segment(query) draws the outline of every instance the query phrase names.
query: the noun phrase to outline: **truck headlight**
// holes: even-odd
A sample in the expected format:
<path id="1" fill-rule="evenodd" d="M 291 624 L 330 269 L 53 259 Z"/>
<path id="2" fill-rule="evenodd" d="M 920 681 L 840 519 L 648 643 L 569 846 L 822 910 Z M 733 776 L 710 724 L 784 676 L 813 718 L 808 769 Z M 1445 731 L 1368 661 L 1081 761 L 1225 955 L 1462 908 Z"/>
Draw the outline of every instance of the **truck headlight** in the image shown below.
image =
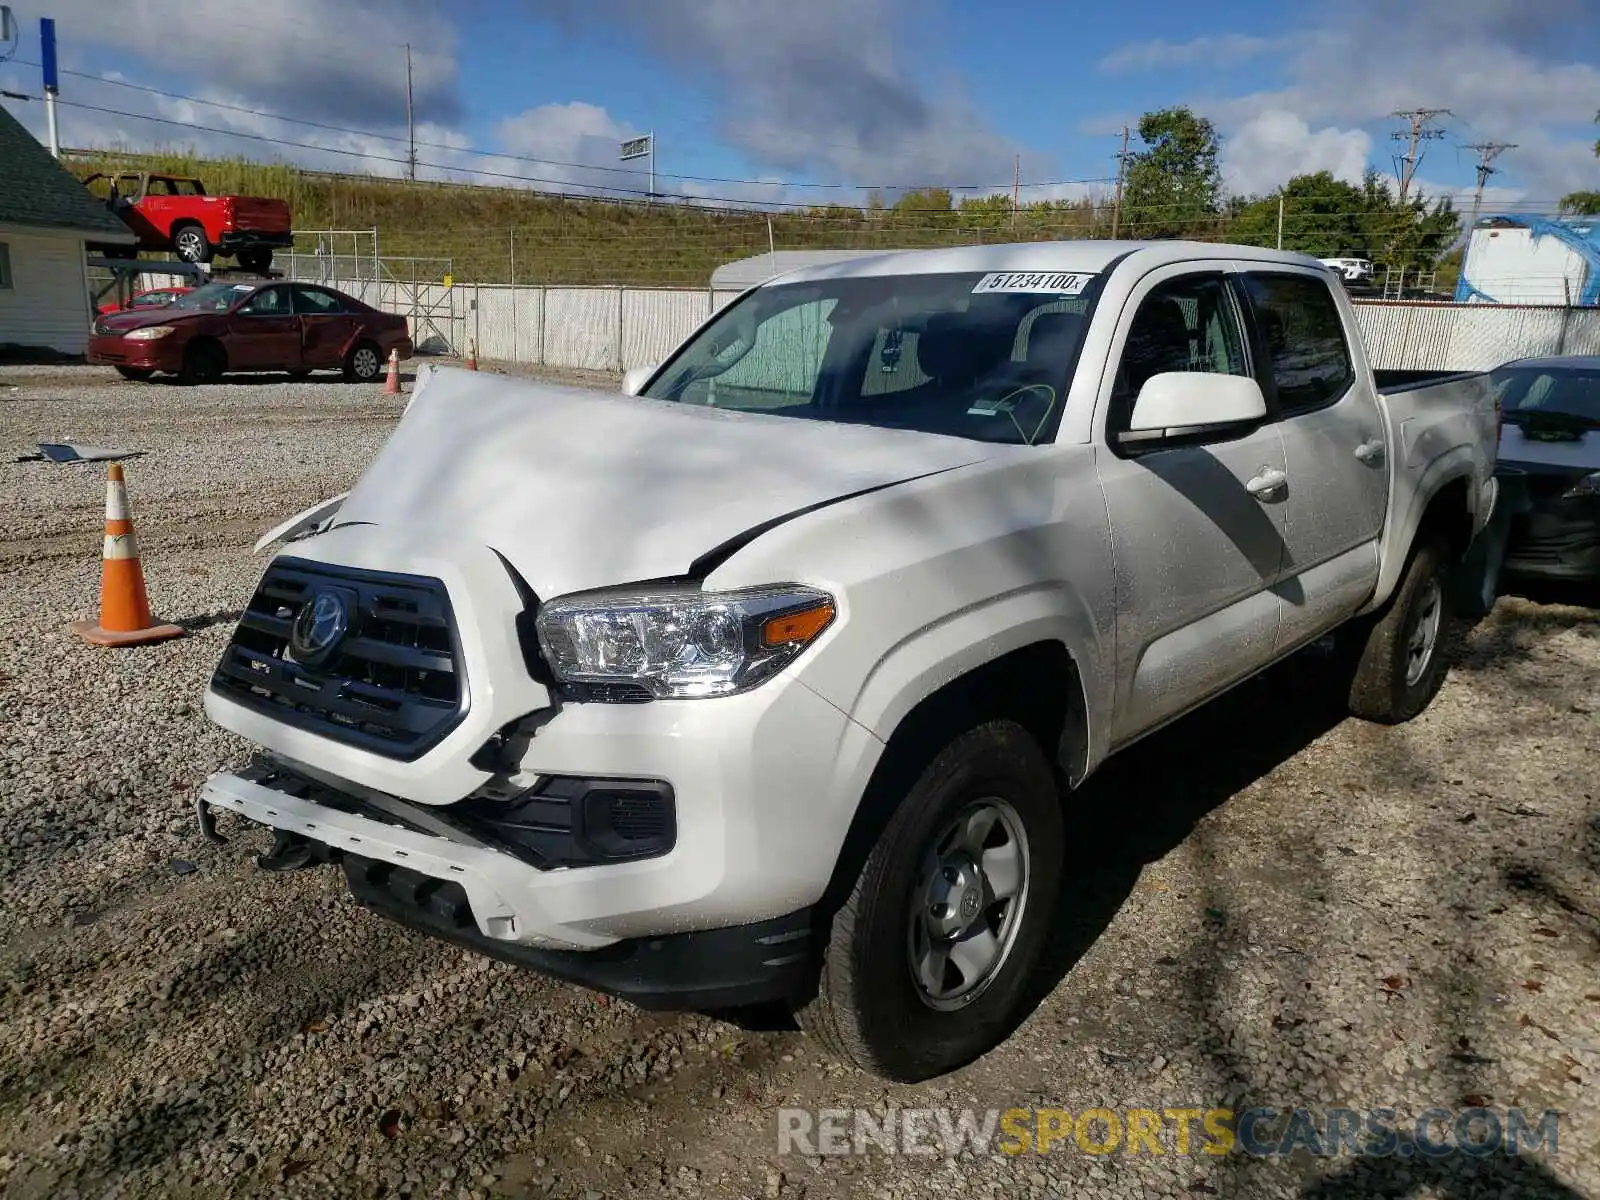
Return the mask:
<path id="1" fill-rule="evenodd" d="M 172 325 L 143 326 L 128 332 L 125 336 L 125 340 L 136 340 L 143 341 L 160 339 L 173 333 L 175 329 Z"/>
<path id="2" fill-rule="evenodd" d="M 1576 483 L 1562 494 L 1562 498 L 1600 497 L 1600 470 L 1581 477 Z"/>
<path id="3" fill-rule="evenodd" d="M 558 598 L 540 606 L 536 626 L 542 650 L 555 676 L 563 683 L 619 690 L 617 695 L 596 698 L 691 698 L 727 695 L 749 690 L 782 670 L 829 626 L 837 613 L 834 599 L 824 592 L 794 584 L 718 593 L 684 589 L 614 590 Z"/>

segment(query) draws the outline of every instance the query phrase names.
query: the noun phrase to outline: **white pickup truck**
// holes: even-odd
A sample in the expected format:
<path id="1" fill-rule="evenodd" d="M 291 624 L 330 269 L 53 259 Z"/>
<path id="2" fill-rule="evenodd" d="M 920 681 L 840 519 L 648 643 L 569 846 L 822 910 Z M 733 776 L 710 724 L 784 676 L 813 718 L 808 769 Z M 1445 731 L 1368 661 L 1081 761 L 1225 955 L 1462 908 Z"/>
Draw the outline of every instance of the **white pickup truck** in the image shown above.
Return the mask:
<path id="1" fill-rule="evenodd" d="M 290 523 L 215 672 L 204 701 L 210 718 L 262 748 L 248 767 L 209 778 L 197 805 L 208 837 L 225 809 L 278 831 L 269 869 L 338 862 L 360 901 L 415 928 L 654 1009 L 719 1009 L 780 1000 L 835 1053 L 887 1079 L 920 1080 L 966 1063 L 1006 1037 L 1050 930 L 1077 788 L 1109 756 L 1333 630 L 1350 640 L 1351 711 L 1380 723 L 1406 720 L 1428 705 L 1446 672 L 1447 584 L 1492 506 L 1497 413 L 1483 375 L 1379 390 L 1341 285 L 1315 258 L 1229 245 L 1080 241 L 894 253 L 804 269 L 753 288 L 715 314 L 658 368 L 630 373 L 621 396 L 446 369 L 428 374 L 387 443 L 350 493 Z"/>

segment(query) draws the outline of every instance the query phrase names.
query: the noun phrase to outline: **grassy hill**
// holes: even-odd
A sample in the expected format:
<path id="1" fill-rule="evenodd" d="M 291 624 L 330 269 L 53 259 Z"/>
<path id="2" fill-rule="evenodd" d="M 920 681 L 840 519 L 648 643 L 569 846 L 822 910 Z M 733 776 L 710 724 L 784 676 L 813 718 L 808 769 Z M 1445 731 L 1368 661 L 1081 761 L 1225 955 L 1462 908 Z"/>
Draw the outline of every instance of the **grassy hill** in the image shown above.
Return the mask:
<path id="1" fill-rule="evenodd" d="M 297 231 L 378 229 L 380 256 L 437 260 L 416 263 L 419 278 L 439 278 L 448 264 L 457 282 L 505 283 L 514 282 L 705 286 L 712 269 L 729 260 L 767 251 L 770 242 L 780 249 L 938 246 L 1024 239 L 1110 236 L 1110 209 L 1090 202 L 1024 206 L 1013 229 L 1008 197 L 955 209 L 914 208 L 868 210 L 839 207 L 774 213 L 628 200 L 562 198 L 526 189 L 329 174 L 239 159 L 202 160 L 180 154 L 126 154 L 107 151 L 64 152 L 63 162 L 81 178 L 95 171 L 144 169 L 200 177 L 210 192 L 278 196 L 290 202 Z M 297 248 L 311 253 L 315 239 L 305 236 Z M 347 239 L 334 253 L 354 253 L 354 243 Z"/>
<path id="2" fill-rule="evenodd" d="M 1111 236 L 1112 216 L 1110 197 L 1026 204 L 1014 215 L 1008 194 L 953 203 L 942 188 L 904 195 L 891 208 L 832 206 L 771 212 L 670 202 L 558 196 L 529 189 L 327 173 L 241 159 L 202 160 L 180 153 L 137 154 L 76 150 L 64 152 L 63 162 L 81 178 L 95 171 L 141 169 L 200 177 L 211 192 L 280 196 L 292 205 L 299 252 L 313 253 L 318 230 L 378 230 L 378 253 L 395 278 L 434 281 L 449 272 L 457 282 L 706 286 L 713 269 L 728 261 L 777 249 L 833 248 L 865 250 Z M 1324 174 L 1293 179 L 1283 244 L 1323 258 L 1356 247 L 1381 263 L 1392 254 L 1411 271 L 1438 261 L 1458 232 L 1453 212 L 1412 212 L 1395 206 L 1373 179 L 1363 191 Z M 1169 237 L 1273 245 L 1278 235 L 1278 199 L 1230 200 L 1224 211 L 1176 220 L 1157 209 L 1122 213 L 1122 237 Z M 335 239 L 334 255 L 372 254 L 371 237 Z M 1452 289 L 1455 263 L 1444 261 L 1438 286 Z M 340 264 L 335 273 L 347 278 L 351 268 Z"/>

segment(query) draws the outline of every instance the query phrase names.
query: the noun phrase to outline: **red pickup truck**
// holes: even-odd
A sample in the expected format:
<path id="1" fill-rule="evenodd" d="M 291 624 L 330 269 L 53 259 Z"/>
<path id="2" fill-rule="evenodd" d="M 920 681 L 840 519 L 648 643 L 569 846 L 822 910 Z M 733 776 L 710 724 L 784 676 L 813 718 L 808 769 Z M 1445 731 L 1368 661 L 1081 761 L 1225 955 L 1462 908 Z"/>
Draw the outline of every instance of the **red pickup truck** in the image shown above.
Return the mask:
<path id="1" fill-rule="evenodd" d="M 233 256 L 244 270 L 262 272 L 270 267 L 274 249 L 293 246 L 291 211 L 286 201 L 272 198 L 208 195 L 199 179 L 146 172 L 93 173 L 84 180 L 85 185 L 138 235 L 137 250 L 171 251 L 186 262 L 208 263 L 217 255 Z M 125 255 L 136 252 L 124 247 L 120 251 Z"/>

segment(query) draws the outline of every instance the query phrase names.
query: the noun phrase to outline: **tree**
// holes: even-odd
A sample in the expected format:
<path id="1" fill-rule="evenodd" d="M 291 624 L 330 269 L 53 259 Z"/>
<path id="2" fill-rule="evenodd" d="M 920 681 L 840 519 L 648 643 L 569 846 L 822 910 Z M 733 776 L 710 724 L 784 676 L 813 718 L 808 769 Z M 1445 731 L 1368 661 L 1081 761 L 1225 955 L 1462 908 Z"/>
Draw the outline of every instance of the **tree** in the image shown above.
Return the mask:
<path id="1" fill-rule="evenodd" d="M 1184 106 L 1147 113 L 1139 120 L 1138 135 L 1145 148 L 1130 154 L 1126 168 L 1123 208 L 1130 238 L 1188 237 L 1204 235 L 1207 220 L 1221 211 L 1221 186 L 1218 137 L 1214 125 Z"/>
<path id="2" fill-rule="evenodd" d="M 907 191 L 894 202 L 892 209 L 897 212 L 949 212 L 952 208 L 952 196 L 949 189 L 941 187 L 929 187 L 921 189 Z"/>
<path id="3" fill-rule="evenodd" d="M 1323 258 L 1369 255 L 1368 236 L 1363 224 L 1368 202 L 1363 189 L 1339 180 L 1327 171 L 1293 177 L 1281 189 L 1284 215 L 1283 248 Z M 1269 247 L 1276 246 L 1279 194 L 1249 200 L 1236 210 L 1227 228 L 1228 241 Z"/>
<path id="4" fill-rule="evenodd" d="M 1583 215 L 1600 215 L 1600 191 L 1586 190 L 1572 192 L 1561 199 L 1561 212 Z M 1600 159 L 1600 139 L 1594 143 L 1594 155 Z M 1600 124 L 1600 112 L 1596 113 L 1595 122 Z"/>
<path id="5" fill-rule="evenodd" d="M 1459 220 L 1447 198 L 1431 204 L 1419 191 L 1402 204 L 1379 172 L 1369 168 L 1359 187 L 1336 179 L 1327 171 L 1290 178 L 1281 191 L 1284 203 L 1283 248 L 1321 258 L 1362 257 L 1410 272 L 1433 267 L 1459 233 Z M 1279 193 L 1231 203 L 1226 235 L 1228 241 L 1265 246 L 1276 245 Z"/>

